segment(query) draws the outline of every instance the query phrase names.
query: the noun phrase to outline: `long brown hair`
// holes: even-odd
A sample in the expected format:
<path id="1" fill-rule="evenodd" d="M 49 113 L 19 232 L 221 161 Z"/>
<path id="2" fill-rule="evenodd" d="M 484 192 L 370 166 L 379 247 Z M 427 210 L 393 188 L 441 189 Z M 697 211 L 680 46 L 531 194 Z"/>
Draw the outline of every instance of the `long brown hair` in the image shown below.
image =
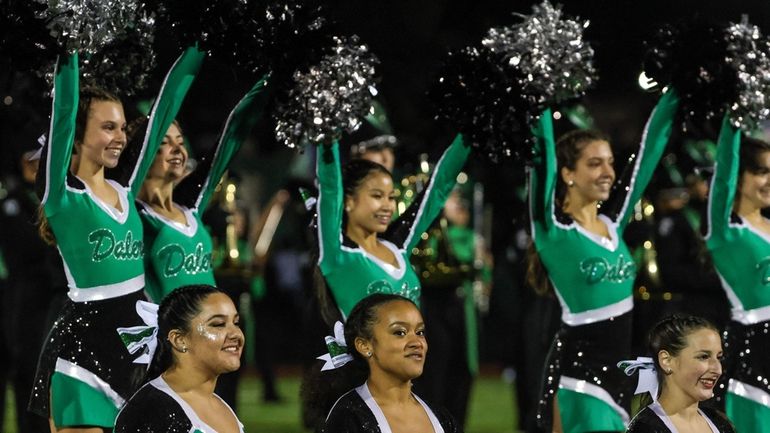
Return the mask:
<path id="1" fill-rule="evenodd" d="M 556 143 L 557 168 L 556 175 L 556 187 L 554 195 L 554 208 L 562 210 L 565 206 L 568 186 L 561 177 L 561 169 L 565 167 L 571 170 L 575 170 L 577 162 L 580 158 L 585 147 L 590 143 L 596 141 L 609 141 L 608 135 L 596 130 L 573 130 L 561 136 Z M 546 270 L 538 253 L 534 242 L 530 241 L 527 251 L 527 283 L 540 295 L 545 295 L 551 293 L 553 289 Z"/>
<path id="2" fill-rule="evenodd" d="M 121 103 L 120 99 L 113 94 L 99 87 L 85 87 L 80 90 L 78 107 L 76 115 L 74 140 L 76 144 L 83 141 L 92 102 L 105 101 Z M 42 203 L 37 213 L 38 221 L 38 233 L 42 240 L 49 245 L 56 245 L 56 239 L 48 221 Z M 76 152 L 75 147 L 72 152 Z M 40 176 L 40 171 L 37 175 Z"/>

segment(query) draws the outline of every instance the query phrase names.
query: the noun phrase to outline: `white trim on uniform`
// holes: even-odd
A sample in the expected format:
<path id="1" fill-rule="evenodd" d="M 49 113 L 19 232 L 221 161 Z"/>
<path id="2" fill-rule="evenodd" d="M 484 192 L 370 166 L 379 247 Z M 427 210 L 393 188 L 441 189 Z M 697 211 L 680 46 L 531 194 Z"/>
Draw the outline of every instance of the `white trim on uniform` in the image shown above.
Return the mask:
<path id="1" fill-rule="evenodd" d="M 128 191 L 123 186 L 111 179 L 104 179 L 117 193 L 122 210 L 121 212 L 113 206 L 106 203 L 96 196 L 86 182 L 76 176 L 83 184 L 86 193 L 91 199 L 95 203 L 106 213 L 113 219 L 120 224 L 125 224 L 130 212 L 129 205 L 133 207 L 133 204 L 129 204 L 127 199 Z M 73 188 L 68 187 L 67 189 L 76 192 L 81 192 Z"/>
<path id="2" fill-rule="evenodd" d="M 143 139 L 139 157 L 137 159 L 137 163 L 132 172 L 128 182 L 129 189 L 131 189 L 144 159 L 151 133 L 153 132 L 153 128 L 156 117 L 156 112 L 158 108 L 157 99 L 152 108 L 149 117 L 145 134 Z M 159 99 L 163 93 L 168 83 L 168 79 L 181 60 L 184 56 L 184 53 L 177 58 L 172 66 L 167 73 L 164 78 L 157 98 Z M 162 131 L 165 135 L 166 131 Z"/>
<path id="3" fill-rule="evenodd" d="M 599 386 L 593 384 L 586 381 L 562 375 L 560 379 L 559 388 L 567 389 L 574 392 L 591 396 L 600 400 L 609 406 L 619 414 L 626 425 L 630 422 L 630 416 L 622 407 L 618 405 L 610 394 L 606 390 Z"/>
<path id="4" fill-rule="evenodd" d="M 743 304 L 734 290 L 717 269 L 717 274 L 728 299 L 731 304 L 731 318 L 740 323 L 746 325 L 751 325 L 770 320 L 770 305 L 749 310 L 744 309 Z"/>
<path id="5" fill-rule="evenodd" d="M 562 322 L 570 326 L 577 326 L 589 324 L 606 320 L 628 312 L 633 309 L 633 297 L 629 296 L 618 302 L 602 307 L 577 313 L 570 312 L 566 303 L 560 294 L 558 288 L 554 285 L 556 294 L 562 307 Z"/>
<path id="6" fill-rule="evenodd" d="M 71 285 L 67 296 L 74 302 L 96 301 L 115 298 L 139 291 L 143 289 L 145 285 L 145 278 L 143 273 L 139 276 L 123 281 L 117 283 L 87 288 L 78 288 Z M 65 261 L 65 270 L 69 279 L 72 278 Z"/>
<path id="7" fill-rule="evenodd" d="M 347 252 L 360 254 L 362 255 L 376 264 L 386 273 L 393 278 L 399 280 L 405 275 L 406 267 L 407 265 L 403 256 L 403 250 L 399 250 L 395 244 L 383 239 L 379 239 L 377 240 L 390 250 L 396 258 L 399 267 L 397 268 L 373 255 L 360 247 L 354 248 L 343 246 L 341 246 L 341 250 Z"/>
<path id="8" fill-rule="evenodd" d="M 728 385 L 728 392 L 750 400 L 766 407 L 770 407 L 770 394 L 759 388 L 731 378 Z"/>
<path id="9" fill-rule="evenodd" d="M 75 379 L 98 391 L 108 397 L 117 408 L 120 408 L 126 401 L 115 391 L 111 387 L 108 383 L 92 372 L 76 364 L 58 357 L 55 366 L 55 371 L 61 374 Z"/>
<path id="10" fill-rule="evenodd" d="M 187 223 L 183 224 L 168 218 L 154 210 L 148 203 L 137 199 L 136 201 L 140 203 L 142 206 L 141 212 L 155 218 L 189 238 L 193 237 L 196 233 L 198 229 L 198 224 L 192 210 L 186 207 L 173 203 L 171 204 L 178 209 L 184 214 L 186 222 Z"/>
<path id="11" fill-rule="evenodd" d="M 379 406 L 371 394 L 371 393 L 366 382 L 365 383 L 355 389 L 355 390 L 368 407 L 374 416 L 382 433 L 393 433 L 384 414 Z M 444 431 L 438 420 L 433 412 L 424 401 L 414 394 L 412 394 L 421 405 L 425 411 L 432 425 L 434 433 L 444 433 Z"/>
<path id="12" fill-rule="evenodd" d="M 678 430 L 665 412 L 665 411 L 657 401 L 649 405 L 649 407 L 672 433 L 678 433 Z M 703 417 L 712 432 L 713 433 L 720 433 L 718 429 L 706 414 L 699 409 L 698 408 L 698 413 Z"/>
<path id="13" fill-rule="evenodd" d="M 175 392 L 161 376 L 159 376 L 148 383 L 157 389 L 165 393 L 175 400 L 183 410 L 193 426 L 192 427 L 191 432 L 197 430 L 201 431 L 201 433 L 217 433 L 217 431 L 200 419 L 198 415 L 188 403 Z M 230 412 L 238 423 L 240 433 L 244 432 L 244 427 L 230 406 L 216 394 L 214 394 L 230 411 Z"/>
<path id="14" fill-rule="evenodd" d="M 446 157 L 448 152 L 445 151 L 435 166 L 432 174 L 430 178 L 429 183 L 419 207 L 414 220 L 409 230 L 409 233 L 403 244 L 403 249 L 408 248 L 415 233 L 417 222 L 420 221 L 426 205 L 429 202 L 430 196 L 435 186 L 435 179 L 440 171 L 440 168 Z M 423 235 L 420 232 L 418 236 Z"/>

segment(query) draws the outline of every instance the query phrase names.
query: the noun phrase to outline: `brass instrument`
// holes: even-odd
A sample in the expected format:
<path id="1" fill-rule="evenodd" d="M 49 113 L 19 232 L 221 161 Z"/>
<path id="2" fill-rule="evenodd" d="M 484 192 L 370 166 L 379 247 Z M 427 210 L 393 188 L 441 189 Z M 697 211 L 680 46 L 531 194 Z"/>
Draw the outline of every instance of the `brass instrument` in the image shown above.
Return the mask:
<path id="1" fill-rule="evenodd" d="M 249 278 L 253 275 L 250 265 L 241 256 L 238 240 L 240 236 L 237 218 L 238 209 L 236 200 L 237 196 L 237 184 L 230 178 L 225 175 L 214 193 L 218 195 L 220 208 L 227 213 L 224 237 L 224 248 L 216 248 L 217 253 L 221 255 L 221 264 L 215 271 L 218 277 L 236 277 Z"/>

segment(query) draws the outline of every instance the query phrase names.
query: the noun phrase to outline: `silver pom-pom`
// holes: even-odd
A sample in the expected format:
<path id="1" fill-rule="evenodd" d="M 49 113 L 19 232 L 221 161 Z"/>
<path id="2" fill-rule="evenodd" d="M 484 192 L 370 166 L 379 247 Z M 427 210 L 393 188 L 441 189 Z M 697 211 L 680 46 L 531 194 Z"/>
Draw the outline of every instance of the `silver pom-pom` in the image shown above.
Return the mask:
<path id="1" fill-rule="evenodd" d="M 349 133 L 358 129 L 364 116 L 370 113 L 372 105 L 372 98 L 377 92 L 375 85 L 375 67 L 378 61 L 365 44 L 361 43 L 355 35 L 349 38 L 333 37 L 335 43 L 330 54 L 324 56 L 317 64 L 310 66 L 307 72 L 296 71 L 293 75 L 294 86 L 288 93 L 284 102 L 278 103 L 275 116 L 276 120 L 275 132 L 276 140 L 291 148 L 295 148 L 308 143 L 318 144 L 330 142 L 337 139 L 345 132 Z"/>
<path id="2" fill-rule="evenodd" d="M 732 24 L 726 28 L 727 48 L 727 62 L 737 75 L 737 99 L 728 108 L 728 113 L 730 120 L 734 127 L 749 131 L 756 128 L 757 124 L 770 116 L 770 43 L 767 38 L 763 37 L 758 27 L 748 23 L 745 16 L 741 23 Z"/>
<path id="3" fill-rule="evenodd" d="M 481 43 L 492 51 L 503 55 L 508 64 L 520 72 L 517 81 L 525 96 L 534 104 L 557 104 L 583 95 L 595 82 L 597 76 L 592 60 L 594 51 L 583 38 L 583 32 L 589 25 L 589 21 L 574 20 L 563 17 L 560 7 L 554 7 L 547 0 L 539 5 L 534 5 L 532 15 L 519 15 L 524 21 L 515 25 L 490 29 Z"/>
<path id="4" fill-rule="evenodd" d="M 87 54 L 94 54 L 101 48 L 111 43 L 125 31 L 126 27 L 135 21 L 135 12 L 140 8 L 141 0 L 34 0 L 48 6 L 40 15 L 48 21 L 48 27 L 52 36 L 58 40 L 63 50 L 68 53 L 77 51 Z"/>

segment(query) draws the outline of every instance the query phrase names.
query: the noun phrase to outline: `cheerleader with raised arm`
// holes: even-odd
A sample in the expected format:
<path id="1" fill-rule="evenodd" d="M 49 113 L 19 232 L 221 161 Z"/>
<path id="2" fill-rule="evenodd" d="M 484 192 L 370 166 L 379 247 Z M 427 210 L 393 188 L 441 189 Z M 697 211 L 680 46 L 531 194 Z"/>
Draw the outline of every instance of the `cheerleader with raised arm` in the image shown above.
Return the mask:
<path id="1" fill-rule="evenodd" d="M 143 324 L 136 310 L 136 302 L 144 298 L 144 253 L 142 223 L 132 202 L 157 150 L 145 145 L 132 148 L 126 146 L 126 123 L 121 103 L 115 96 L 98 89 L 79 89 L 78 56 L 74 54 L 59 60 L 55 73 L 50 138 L 43 150 L 38 177 L 42 208 L 41 235 L 57 245 L 63 261 L 69 284 L 69 298 L 48 338 L 41 356 L 30 405 L 34 412 L 51 419 L 52 428 L 74 432 L 111 430 L 118 410 L 137 388 L 144 376 L 145 366 L 134 362 L 135 356 L 128 352 L 116 328 Z M 166 78 L 160 97 L 153 109 L 153 116 L 173 116 L 178 108 L 177 102 L 187 89 L 199 66 L 203 54 L 191 49 L 178 59 Z M 77 164 L 70 170 L 73 148 L 77 155 Z"/>
<path id="2" fill-rule="evenodd" d="M 616 361 L 629 358 L 631 347 L 632 290 L 637 268 L 623 239 L 623 233 L 634 205 L 641 197 L 667 144 L 678 99 L 674 91 L 670 90 L 660 98 L 645 128 L 642 141 L 631 170 L 615 184 L 614 155 L 608 138 L 601 133 L 590 131 L 573 131 L 554 142 L 550 111 L 543 112 L 536 130 L 537 141 L 534 163 L 529 174 L 531 228 L 534 244 L 530 252 L 529 275 L 530 283 L 541 291 L 554 290 L 562 306 L 562 327 L 555 339 L 546 368 L 544 389 L 540 405 L 539 422 L 548 430 L 552 418 L 554 431 L 576 432 L 622 431 L 629 420 L 630 386 L 627 379 L 614 368 Z"/>
<path id="3" fill-rule="evenodd" d="M 725 344 L 728 383 L 724 402 L 727 415 L 741 432 L 761 432 L 770 422 L 770 386 L 767 382 L 770 359 L 770 346 L 767 331 L 770 325 L 770 222 L 761 212 L 770 206 L 770 143 L 744 136 L 725 119 L 720 135 L 708 204 L 708 228 L 706 243 L 732 308 L 732 320 L 729 325 Z"/>
<path id="4" fill-rule="evenodd" d="M 354 305 L 366 296 L 376 293 L 398 294 L 418 303 L 420 293 L 419 279 L 410 265 L 409 258 L 420 237 L 438 215 L 456 182 L 456 178 L 470 153 L 470 148 L 464 144 L 462 136 L 458 135 L 437 163 L 427 185 L 410 207 L 391 224 L 391 218 L 395 210 L 395 199 L 392 175 L 384 166 L 367 160 L 358 159 L 341 166 L 338 143 L 320 146 L 317 161 L 317 177 L 320 184 L 318 202 L 318 233 L 319 253 L 318 266 L 332 296 L 324 306 L 326 317 L 347 317 Z M 321 297 L 327 289 L 320 287 Z"/>
<path id="5" fill-rule="evenodd" d="M 175 288 L 192 284 L 202 284 L 215 285 L 212 264 L 212 239 L 200 218 L 227 167 L 256 122 L 264 103 L 264 89 L 268 80 L 264 76 L 244 96 L 229 115 L 218 143 L 209 154 L 202 157 L 194 171 L 188 174 L 186 170 L 188 155 L 181 129 L 177 122 L 172 123 L 163 136 L 156 156 L 140 191 L 138 203 L 144 227 L 146 250 L 146 268 L 147 292 L 155 302 L 159 302 Z"/>

